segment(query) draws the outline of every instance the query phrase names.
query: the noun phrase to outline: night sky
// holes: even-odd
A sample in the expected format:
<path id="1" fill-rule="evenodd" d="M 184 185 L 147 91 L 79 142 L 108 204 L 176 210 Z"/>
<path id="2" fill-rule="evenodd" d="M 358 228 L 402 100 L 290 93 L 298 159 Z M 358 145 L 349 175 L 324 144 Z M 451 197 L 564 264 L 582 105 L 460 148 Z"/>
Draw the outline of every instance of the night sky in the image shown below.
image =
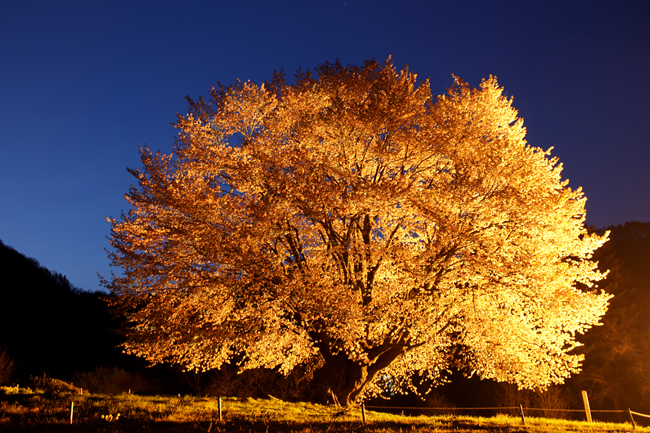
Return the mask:
<path id="1" fill-rule="evenodd" d="M 75 286 L 88 290 L 100 289 L 97 273 L 110 275 L 106 251 L 110 227 L 104 217 L 117 217 L 128 207 L 123 197 L 133 180 L 125 168 L 140 168 L 139 145 L 169 153 L 174 143 L 176 113 L 187 113 L 185 97 L 207 96 L 211 85 L 232 83 L 237 78 L 261 83 L 282 68 L 288 75 L 338 58 L 343 64 L 361 64 L 372 57 L 383 62 L 390 54 L 398 68 L 408 65 L 421 79 L 430 78 L 433 93 L 442 95 L 456 74 L 475 86 L 491 74 L 496 76 L 526 122 L 529 144 L 546 149 L 553 146 L 572 188 L 582 186 L 587 196 L 587 224 L 601 227 L 633 220 L 650 222 L 650 1 L 516 1 L 293 1 L 54 1 L 0 0 L 0 240 L 52 270 L 65 274 Z"/>

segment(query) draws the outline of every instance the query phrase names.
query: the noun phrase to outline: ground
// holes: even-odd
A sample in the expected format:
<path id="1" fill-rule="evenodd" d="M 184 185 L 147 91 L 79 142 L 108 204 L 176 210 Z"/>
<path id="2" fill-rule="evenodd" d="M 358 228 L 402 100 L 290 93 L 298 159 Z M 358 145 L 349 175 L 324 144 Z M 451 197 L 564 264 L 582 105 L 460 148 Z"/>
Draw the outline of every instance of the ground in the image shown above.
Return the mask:
<path id="1" fill-rule="evenodd" d="M 361 408 L 344 408 L 306 403 L 288 403 L 274 398 L 260 399 L 222 398 L 222 420 L 219 420 L 218 399 L 187 396 L 141 396 L 132 394 L 110 395 L 91 394 L 60 381 L 50 381 L 50 385 L 37 388 L 0 387 L 0 432 L 113 432 L 117 433 L 142 432 L 170 433 L 191 432 L 226 433 L 284 432 L 288 433 L 347 432 L 382 433 L 403 432 L 427 433 L 432 432 L 497 432 L 504 433 L 527 432 L 615 432 L 633 431 L 630 423 L 591 423 L 540 418 L 526 418 L 525 425 L 520 418 L 504 415 L 486 418 L 456 415 L 416 416 L 404 416 L 366 410 L 366 424 L 363 423 Z M 650 432 L 650 428 L 638 427 L 635 432 Z M 71 407 L 73 411 L 72 424 L 69 423 Z"/>

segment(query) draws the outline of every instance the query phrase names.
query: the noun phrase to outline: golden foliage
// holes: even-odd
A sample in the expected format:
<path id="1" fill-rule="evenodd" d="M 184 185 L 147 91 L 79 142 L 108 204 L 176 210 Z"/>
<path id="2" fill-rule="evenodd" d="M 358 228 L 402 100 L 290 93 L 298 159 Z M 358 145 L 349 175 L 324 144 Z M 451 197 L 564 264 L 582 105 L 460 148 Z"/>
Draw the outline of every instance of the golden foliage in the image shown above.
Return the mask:
<path id="1" fill-rule="evenodd" d="M 360 368 L 353 397 L 359 396 L 380 370 L 403 379 L 415 371 L 436 378 L 450 363 L 450 347 L 463 346 L 464 362 L 474 374 L 531 388 L 545 388 L 579 370 L 580 357 L 571 353 L 577 344 L 574 336 L 595 325 L 606 310 L 609 296 L 589 288 L 603 277 L 589 257 L 607 239 L 584 230 L 585 196 L 561 178 L 561 164 L 547 152 L 527 144 L 522 120 L 492 76 L 475 89 L 457 77 L 445 95 L 433 98 L 427 81 L 421 82 L 407 69 L 396 71 L 390 59 L 383 64 L 370 60 L 361 67 L 325 63 L 312 73 L 299 73 L 292 85 L 280 74 L 261 86 L 247 81 L 211 90 L 211 100 L 190 101 L 189 114 L 178 119 L 179 138 L 171 156 L 141 149 L 143 170 L 131 170 L 139 183 L 125 196 L 133 209 L 119 219 L 111 219 L 112 262 L 124 272 L 106 283 L 127 310 L 133 325 L 126 349 L 155 363 L 172 362 L 197 370 L 213 369 L 237 355 L 243 368 L 276 367 L 285 372 L 316 357 L 343 359 Z"/>

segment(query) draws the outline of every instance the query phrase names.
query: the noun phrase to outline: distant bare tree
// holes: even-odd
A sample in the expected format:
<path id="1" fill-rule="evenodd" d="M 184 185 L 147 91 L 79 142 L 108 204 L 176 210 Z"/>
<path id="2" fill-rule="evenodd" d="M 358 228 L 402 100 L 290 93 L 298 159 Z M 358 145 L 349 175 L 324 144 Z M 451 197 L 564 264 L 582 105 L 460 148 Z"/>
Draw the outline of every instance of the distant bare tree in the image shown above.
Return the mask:
<path id="1" fill-rule="evenodd" d="M 13 358 L 9 354 L 6 349 L 0 347 L 0 385 L 7 383 L 10 381 L 15 370 L 15 363 Z"/>
<path id="2" fill-rule="evenodd" d="M 583 373 L 575 377 L 573 386 L 579 390 L 583 389 L 588 391 L 590 401 L 594 407 L 617 409 L 634 408 L 639 411 L 650 411 L 650 336 L 646 313 L 650 306 L 650 223 L 632 222 L 606 228 L 611 231 L 611 241 L 596 251 L 594 257 L 599 263 L 599 268 L 611 270 L 608 277 L 598 285 L 601 289 L 614 295 L 608 312 L 603 319 L 603 326 L 596 328 L 581 339 L 585 361 Z"/>

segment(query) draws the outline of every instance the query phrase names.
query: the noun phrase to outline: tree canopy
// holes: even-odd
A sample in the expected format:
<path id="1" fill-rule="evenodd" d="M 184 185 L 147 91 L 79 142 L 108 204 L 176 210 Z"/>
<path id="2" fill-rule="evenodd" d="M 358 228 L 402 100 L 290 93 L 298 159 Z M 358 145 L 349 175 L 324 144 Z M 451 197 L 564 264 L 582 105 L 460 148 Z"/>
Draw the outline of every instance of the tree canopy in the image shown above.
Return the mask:
<path id="1" fill-rule="evenodd" d="M 248 81 L 211 89 L 210 99 L 189 100 L 189 114 L 177 118 L 178 140 L 171 155 L 141 148 L 142 170 L 130 169 L 137 181 L 125 197 L 132 208 L 118 219 L 108 219 L 112 226 L 110 259 L 122 272 L 105 282 L 132 323 L 126 350 L 156 363 L 167 362 L 198 370 L 215 369 L 234 359 L 243 369 L 276 368 L 285 373 L 302 364 L 313 363 L 319 397 L 329 395 L 347 405 L 373 392 L 381 380 L 390 377 L 393 388 L 412 388 L 414 374 L 437 381 L 451 362 L 465 366 L 467 373 L 541 389 L 580 370 L 581 356 L 574 354 L 575 337 L 597 323 L 606 310 L 609 296 L 592 286 L 603 277 L 590 257 L 608 236 L 588 233 L 584 226 L 586 197 L 561 178 L 562 165 L 547 152 L 527 144 L 522 121 L 494 77 L 485 80 L 476 89 L 457 77 L 444 95 L 433 98 L 428 81 L 420 81 L 407 68 L 397 71 L 390 58 L 386 62 L 366 61 L 362 67 L 328 63 L 298 74 L 290 84 L 281 73 L 260 86 Z"/>

